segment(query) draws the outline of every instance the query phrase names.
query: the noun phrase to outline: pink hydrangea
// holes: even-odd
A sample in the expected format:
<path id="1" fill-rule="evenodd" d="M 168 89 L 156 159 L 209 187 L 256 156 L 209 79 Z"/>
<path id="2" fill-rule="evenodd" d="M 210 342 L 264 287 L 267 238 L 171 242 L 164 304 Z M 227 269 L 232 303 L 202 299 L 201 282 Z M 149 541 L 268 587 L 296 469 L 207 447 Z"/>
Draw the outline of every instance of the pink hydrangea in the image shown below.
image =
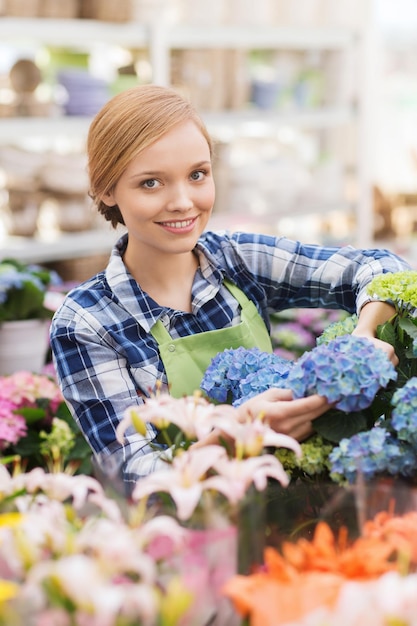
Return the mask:
<path id="1" fill-rule="evenodd" d="M 17 443 L 21 437 L 25 436 L 27 432 L 27 426 L 24 417 L 14 412 L 17 407 L 14 403 L 7 399 L 0 397 L 0 450 L 6 449 L 9 445 Z"/>
<path id="2" fill-rule="evenodd" d="M 0 398 L 7 398 L 19 408 L 35 406 L 38 399 L 45 399 L 49 400 L 49 412 L 52 416 L 59 405 L 64 401 L 60 390 L 56 382 L 50 377 L 45 375 L 32 373 L 28 371 L 19 371 L 8 376 L 0 377 Z"/>
<path id="3" fill-rule="evenodd" d="M 36 374 L 27 371 L 19 371 L 9 375 L 0 377 L 0 451 L 16 443 L 27 434 L 27 424 L 24 416 L 19 413 L 22 409 L 37 408 L 39 400 L 47 400 L 48 404 L 45 410 L 45 417 L 48 421 L 54 416 L 59 406 L 63 401 L 63 397 L 56 381 L 50 375 Z"/>

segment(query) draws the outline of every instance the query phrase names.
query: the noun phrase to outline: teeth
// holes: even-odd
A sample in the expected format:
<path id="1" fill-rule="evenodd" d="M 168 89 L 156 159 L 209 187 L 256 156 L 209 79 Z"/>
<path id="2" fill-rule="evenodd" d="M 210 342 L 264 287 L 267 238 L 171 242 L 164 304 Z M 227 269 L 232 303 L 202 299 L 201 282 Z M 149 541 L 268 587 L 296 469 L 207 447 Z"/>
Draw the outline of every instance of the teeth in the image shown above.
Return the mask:
<path id="1" fill-rule="evenodd" d="M 183 220 L 185 221 L 177 222 L 179 221 L 173 222 L 164 222 L 163 224 L 168 227 L 173 228 L 184 228 L 190 225 L 191 225 L 193 220 Z"/>

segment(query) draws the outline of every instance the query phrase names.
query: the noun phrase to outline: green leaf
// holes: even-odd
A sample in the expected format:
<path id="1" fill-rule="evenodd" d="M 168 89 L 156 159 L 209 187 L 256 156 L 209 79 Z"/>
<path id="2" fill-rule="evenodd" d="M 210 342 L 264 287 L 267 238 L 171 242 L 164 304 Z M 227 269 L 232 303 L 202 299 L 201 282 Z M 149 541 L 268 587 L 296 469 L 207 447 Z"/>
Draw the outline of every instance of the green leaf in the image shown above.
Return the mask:
<path id="1" fill-rule="evenodd" d="M 29 430 L 26 436 L 21 438 L 18 443 L 14 447 L 14 451 L 18 454 L 23 458 L 38 456 L 39 450 L 40 440 L 39 435 L 37 432 Z"/>
<path id="2" fill-rule="evenodd" d="M 385 323 L 377 327 L 377 337 L 382 340 L 390 344 L 395 347 L 398 342 L 398 337 L 394 325 L 389 322 L 385 322 Z"/>
<path id="3" fill-rule="evenodd" d="M 77 427 L 72 417 L 69 409 L 66 403 L 62 402 L 58 407 L 56 411 L 55 412 L 55 416 L 66 421 L 69 425 L 73 427 Z"/>
<path id="4" fill-rule="evenodd" d="M 362 412 L 345 413 L 337 410 L 332 409 L 314 420 L 313 425 L 314 430 L 323 437 L 333 443 L 339 443 L 341 439 L 350 437 L 368 427 L 368 422 L 366 414 Z"/>
<path id="5" fill-rule="evenodd" d="M 414 321 L 410 318 L 400 318 L 398 322 L 398 326 L 408 335 L 413 339 L 417 339 L 417 320 L 415 321 Z"/>
<path id="6" fill-rule="evenodd" d="M 24 281 L 24 287 L 21 289 L 13 289 L 9 290 L 7 298 L 7 306 L 4 307 L 4 321 L 22 320 L 40 317 L 43 315 L 43 310 L 44 292 L 37 287 L 32 283 L 28 281 Z"/>
<path id="7" fill-rule="evenodd" d="M 27 424 L 30 425 L 35 423 L 45 418 L 46 414 L 44 409 L 40 408 L 25 407 L 17 410 L 16 412 L 24 417 Z"/>

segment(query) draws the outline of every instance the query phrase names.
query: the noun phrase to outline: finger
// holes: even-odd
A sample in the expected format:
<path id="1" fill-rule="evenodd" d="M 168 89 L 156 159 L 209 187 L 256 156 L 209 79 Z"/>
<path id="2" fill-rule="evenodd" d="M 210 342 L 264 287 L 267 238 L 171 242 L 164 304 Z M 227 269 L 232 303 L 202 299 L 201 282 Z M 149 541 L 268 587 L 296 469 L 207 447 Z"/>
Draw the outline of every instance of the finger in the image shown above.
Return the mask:
<path id="1" fill-rule="evenodd" d="M 304 398 L 287 401 L 276 402 L 280 412 L 285 411 L 285 415 L 292 417 L 301 417 L 311 419 L 321 414 L 330 408 L 331 404 L 324 397 L 314 394 L 314 395 Z"/>

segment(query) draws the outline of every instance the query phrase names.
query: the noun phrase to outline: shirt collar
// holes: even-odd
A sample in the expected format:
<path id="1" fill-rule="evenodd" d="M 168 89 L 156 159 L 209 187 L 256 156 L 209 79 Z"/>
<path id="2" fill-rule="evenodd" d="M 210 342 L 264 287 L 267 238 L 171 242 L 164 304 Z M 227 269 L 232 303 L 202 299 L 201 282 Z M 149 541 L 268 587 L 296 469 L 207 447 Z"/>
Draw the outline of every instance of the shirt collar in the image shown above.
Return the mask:
<path id="1" fill-rule="evenodd" d="M 128 235 L 124 234 L 116 243 L 113 247 L 109 262 L 105 271 L 106 279 L 111 290 L 121 306 L 141 325 L 145 332 L 149 332 L 151 328 L 156 322 L 165 312 L 165 308 L 160 306 L 142 290 L 127 268 L 123 261 L 123 256 L 127 245 Z"/>
<path id="2" fill-rule="evenodd" d="M 168 309 L 159 305 L 143 291 L 127 269 L 123 261 L 123 255 L 127 247 L 128 235 L 124 233 L 115 244 L 112 250 L 109 262 L 105 271 L 107 283 L 122 307 L 141 325 L 145 332 L 149 332 L 151 328 L 161 317 L 165 315 Z M 198 256 L 201 274 L 205 280 L 218 289 L 223 281 L 224 272 L 217 267 L 215 259 L 202 238 L 196 243 L 195 251 Z"/>

